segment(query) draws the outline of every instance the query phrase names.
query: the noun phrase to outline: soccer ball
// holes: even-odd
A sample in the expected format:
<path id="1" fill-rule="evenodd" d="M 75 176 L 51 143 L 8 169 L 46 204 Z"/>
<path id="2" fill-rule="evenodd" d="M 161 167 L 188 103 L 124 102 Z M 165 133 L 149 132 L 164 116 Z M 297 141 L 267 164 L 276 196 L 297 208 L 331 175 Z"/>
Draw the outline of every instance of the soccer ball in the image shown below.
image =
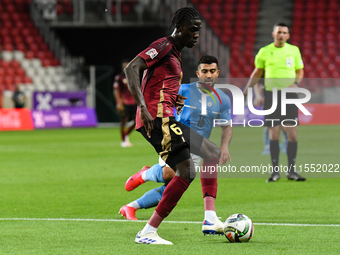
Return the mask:
<path id="1" fill-rule="evenodd" d="M 252 222 L 250 218 L 247 216 L 243 214 L 234 214 L 227 218 L 227 219 L 224 224 L 224 229 L 223 231 L 227 239 L 231 242 L 248 242 L 251 238 L 254 232 L 254 227 Z"/>

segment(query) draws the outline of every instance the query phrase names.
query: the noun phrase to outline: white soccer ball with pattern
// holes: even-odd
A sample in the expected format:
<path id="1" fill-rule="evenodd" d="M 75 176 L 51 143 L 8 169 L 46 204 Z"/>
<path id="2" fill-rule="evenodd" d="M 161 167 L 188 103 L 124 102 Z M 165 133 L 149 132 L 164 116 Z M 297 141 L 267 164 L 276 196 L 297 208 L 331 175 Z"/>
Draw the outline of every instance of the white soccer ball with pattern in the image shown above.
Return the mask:
<path id="1" fill-rule="evenodd" d="M 224 231 L 223 231 L 227 239 L 231 242 L 247 242 L 251 239 L 254 232 L 254 227 L 252 222 L 250 218 L 247 216 L 243 214 L 234 214 L 227 218 L 227 219 L 224 224 Z"/>

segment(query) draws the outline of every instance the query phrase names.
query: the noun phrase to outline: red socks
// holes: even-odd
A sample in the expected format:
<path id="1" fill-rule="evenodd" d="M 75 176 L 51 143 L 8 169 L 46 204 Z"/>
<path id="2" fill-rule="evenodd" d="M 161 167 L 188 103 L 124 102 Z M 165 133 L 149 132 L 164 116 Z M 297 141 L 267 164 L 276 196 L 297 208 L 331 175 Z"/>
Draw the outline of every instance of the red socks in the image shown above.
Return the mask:
<path id="1" fill-rule="evenodd" d="M 210 196 L 206 196 L 205 198 L 204 196 L 204 205 L 205 211 L 215 211 L 215 198 Z"/>
<path id="2" fill-rule="evenodd" d="M 148 222 L 148 224 L 157 229 L 164 218 L 166 218 L 177 204 L 177 203 L 190 184 L 187 180 L 177 176 L 175 176 L 169 183 L 164 191 L 163 196 L 161 200 L 156 208 L 154 213 Z M 218 159 L 204 159 L 203 162 L 200 175 L 201 179 L 202 189 L 204 200 L 205 210 L 215 211 L 215 200 L 217 192 L 217 174 L 218 176 L 217 168 L 219 161 Z M 206 172 L 202 172 L 203 169 Z"/>
<path id="3" fill-rule="evenodd" d="M 153 227 L 158 228 L 158 227 L 163 219 L 168 216 L 173 209 L 177 204 L 177 203 L 190 184 L 191 183 L 186 180 L 178 176 L 175 176 L 169 183 L 165 189 L 161 200 L 156 208 L 154 213 L 148 222 L 148 224 L 152 226 Z"/>
<path id="4" fill-rule="evenodd" d="M 204 198 L 208 196 L 215 198 L 216 198 L 217 192 L 217 182 L 218 170 L 217 168 L 219 161 L 218 159 L 203 159 L 203 163 L 201 169 L 200 177 L 201 179 L 202 190 L 203 196 Z"/>

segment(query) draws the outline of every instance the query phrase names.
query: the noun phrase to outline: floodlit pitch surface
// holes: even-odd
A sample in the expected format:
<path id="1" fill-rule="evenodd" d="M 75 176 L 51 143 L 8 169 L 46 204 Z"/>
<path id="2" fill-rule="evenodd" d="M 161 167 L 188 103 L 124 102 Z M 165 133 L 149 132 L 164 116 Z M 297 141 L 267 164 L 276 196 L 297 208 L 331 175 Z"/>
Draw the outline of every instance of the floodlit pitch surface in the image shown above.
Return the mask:
<path id="1" fill-rule="evenodd" d="M 224 178 L 219 178 L 216 212 L 224 220 L 233 213 L 242 213 L 247 215 L 254 221 L 255 231 L 253 238 L 247 243 L 228 243 L 224 236 L 203 236 L 200 223 L 203 219 L 203 203 L 199 179 L 195 180 L 166 221 L 158 230 L 160 236 L 173 242 L 175 246 L 134 245 L 134 239 L 137 232 L 141 230 L 152 213 L 153 209 L 144 209 L 136 212 L 137 222 L 125 221 L 117 212 L 121 206 L 137 198 L 150 189 L 162 185 L 148 182 L 131 192 L 126 192 L 124 186 L 126 179 L 145 165 L 152 165 L 158 162 L 154 149 L 136 132 L 131 135 L 132 148 L 120 148 L 119 130 L 113 128 L 87 129 L 46 130 L 22 132 L 0 132 L 0 254 L 150 254 L 154 253 L 179 254 L 216 254 L 220 253 L 239 254 L 338 254 L 340 237 L 340 201 L 338 173 L 334 173 L 328 178 L 310 178 L 304 183 L 291 182 L 282 177 L 277 183 L 265 183 L 268 174 L 259 174 L 254 178 Z M 297 164 L 339 164 L 340 126 L 301 126 L 299 130 L 299 138 Z M 232 165 L 236 167 L 266 164 L 270 162 L 269 156 L 263 156 L 262 128 L 251 128 L 235 127 L 230 149 Z M 280 163 L 286 165 L 286 155 L 280 153 Z M 212 136 L 219 136 L 217 129 Z"/>

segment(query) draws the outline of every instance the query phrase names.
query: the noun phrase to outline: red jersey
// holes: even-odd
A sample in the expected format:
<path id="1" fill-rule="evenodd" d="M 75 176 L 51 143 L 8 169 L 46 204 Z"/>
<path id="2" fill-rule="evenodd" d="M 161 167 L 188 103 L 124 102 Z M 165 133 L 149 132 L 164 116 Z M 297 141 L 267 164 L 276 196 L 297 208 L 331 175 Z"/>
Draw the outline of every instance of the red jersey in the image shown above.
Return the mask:
<path id="1" fill-rule="evenodd" d="M 153 118 L 160 117 L 168 117 L 173 116 L 173 110 L 182 78 L 181 55 L 175 46 L 173 38 L 169 36 L 158 39 L 148 46 L 145 50 L 137 55 L 144 59 L 148 67 L 144 72 L 141 89 L 144 97 L 147 108 Z M 136 129 L 142 128 L 143 124 L 140 117 L 140 110 L 138 107 L 136 117 Z"/>
<path id="2" fill-rule="evenodd" d="M 113 86 L 115 90 L 118 90 L 121 100 L 122 98 L 122 103 L 125 105 L 132 105 L 136 104 L 134 99 L 129 89 L 127 84 L 127 80 L 124 74 L 122 73 L 117 75 L 116 74 Z"/>

